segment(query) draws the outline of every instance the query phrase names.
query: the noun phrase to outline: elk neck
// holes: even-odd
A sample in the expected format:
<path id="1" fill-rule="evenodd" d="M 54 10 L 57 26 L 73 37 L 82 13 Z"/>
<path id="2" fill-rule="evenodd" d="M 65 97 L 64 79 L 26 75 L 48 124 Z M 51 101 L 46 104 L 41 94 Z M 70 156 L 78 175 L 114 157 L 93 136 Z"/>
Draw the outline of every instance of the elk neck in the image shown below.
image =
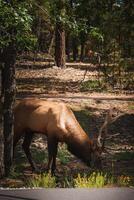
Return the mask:
<path id="1" fill-rule="evenodd" d="M 74 133 L 74 129 L 72 134 L 70 134 L 70 136 L 66 143 L 69 151 L 74 155 L 80 159 L 82 161 L 88 165 L 90 165 L 89 162 L 91 154 L 92 148 L 91 149 L 92 142 L 82 128 L 80 127 L 77 131 L 77 133 Z"/>

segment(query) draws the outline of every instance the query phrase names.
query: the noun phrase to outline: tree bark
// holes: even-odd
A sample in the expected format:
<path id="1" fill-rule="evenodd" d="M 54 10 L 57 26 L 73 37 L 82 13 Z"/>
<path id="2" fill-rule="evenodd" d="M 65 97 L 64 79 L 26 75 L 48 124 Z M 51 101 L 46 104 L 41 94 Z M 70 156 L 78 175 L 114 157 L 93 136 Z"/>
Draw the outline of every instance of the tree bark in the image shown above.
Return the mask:
<path id="1" fill-rule="evenodd" d="M 4 94 L 4 86 L 5 78 L 6 78 L 5 75 L 5 71 L 4 73 L 5 67 L 4 69 L 4 64 L 2 65 L 1 74 L 1 98 L 3 98 Z"/>
<path id="2" fill-rule="evenodd" d="M 0 178 L 1 178 L 5 175 L 4 164 L 4 143 L 3 128 L 3 119 L 2 112 L 3 114 L 2 109 L 2 97 L 0 100 Z"/>
<path id="3" fill-rule="evenodd" d="M 70 35 L 69 31 L 66 35 L 66 55 L 69 62 L 70 59 Z"/>
<path id="4" fill-rule="evenodd" d="M 81 42 L 81 47 L 80 60 L 83 61 L 84 59 L 84 55 L 85 43 L 83 42 Z"/>
<path id="5" fill-rule="evenodd" d="M 72 43 L 73 57 L 73 61 L 76 61 L 78 56 L 78 47 L 77 43 L 76 38 L 74 38 L 72 39 Z"/>
<path id="6" fill-rule="evenodd" d="M 65 64 L 66 60 L 65 55 L 65 33 L 64 28 L 62 24 L 63 23 L 58 22 L 56 23 L 55 34 L 55 61 L 57 66 L 61 68 L 65 68 L 66 66 Z"/>
<path id="7" fill-rule="evenodd" d="M 4 78 L 5 76 L 4 85 L 4 98 L 3 111 L 4 129 L 3 131 L 4 135 L 4 157 L 5 171 L 5 175 L 8 176 L 12 162 L 13 152 L 13 123 L 14 119 L 13 112 L 13 108 L 15 100 L 15 70 L 16 54 L 16 50 L 14 45 L 12 43 L 6 50 L 6 55 L 4 69 Z"/>

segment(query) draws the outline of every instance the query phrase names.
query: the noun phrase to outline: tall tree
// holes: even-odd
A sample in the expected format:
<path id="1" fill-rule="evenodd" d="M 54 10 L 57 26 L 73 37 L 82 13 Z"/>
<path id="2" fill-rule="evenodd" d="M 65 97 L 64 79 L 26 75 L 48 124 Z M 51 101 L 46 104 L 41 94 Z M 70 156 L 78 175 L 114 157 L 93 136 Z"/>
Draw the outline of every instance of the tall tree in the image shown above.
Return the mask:
<path id="1" fill-rule="evenodd" d="M 56 8 L 57 12 L 55 28 L 55 61 L 57 66 L 63 68 L 65 68 L 65 60 L 66 62 L 65 53 L 65 31 L 63 21 L 63 19 L 65 15 L 65 0 L 59 0 L 57 1 L 56 2 Z"/>
<path id="2" fill-rule="evenodd" d="M 57 21 L 56 23 L 55 32 L 55 61 L 57 66 L 61 68 L 65 68 L 66 57 L 65 52 L 65 32 L 64 27 L 62 23 Z"/>
<path id="3" fill-rule="evenodd" d="M 16 53 L 16 48 L 14 44 L 12 42 L 6 49 L 5 53 L 4 78 L 5 76 L 4 87 L 4 94 L 3 115 L 4 125 L 3 129 L 4 137 L 4 159 L 5 171 L 6 175 L 8 175 L 10 170 L 10 167 L 12 163 L 13 151 L 13 119 L 14 121 L 13 112 L 13 108 L 15 100 L 15 71 Z"/>
<path id="4" fill-rule="evenodd" d="M 0 178 L 1 178 L 5 175 L 4 164 L 4 144 L 3 140 L 4 142 L 3 129 L 3 123 L 2 108 L 2 99 L 0 99 L 0 150 L 1 154 L 0 159 Z"/>
<path id="5" fill-rule="evenodd" d="M 50 35 L 50 44 L 48 48 L 49 49 L 48 51 L 49 53 L 53 42 L 53 39 L 55 39 L 54 52 L 54 56 L 56 65 L 59 67 L 64 68 L 65 66 L 65 59 L 66 61 L 65 54 L 65 29 L 64 25 L 66 20 L 66 0 L 48 0 L 44 1 L 40 0 L 39 1 L 35 0 L 32 2 L 34 2 L 36 13 L 40 13 L 40 17 L 36 15 L 36 20 L 34 21 L 38 22 L 39 21 L 38 17 L 42 23 L 44 20 L 45 27 L 43 26 L 40 27 L 40 32 L 39 30 L 37 35 L 38 39 L 38 43 L 39 43 L 42 45 L 38 45 L 40 46 L 45 45 L 40 43 L 42 43 L 40 36 L 42 32 L 46 32 L 46 25 L 48 30 L 49 29 L 51 29 L 52 34 L 48 34 Z M 54 32 L 55 34 L 52 33 Z M 40 51 L 40 47 L 39 48 Z"/>
<path id="6" fill-rule="evenodd" d="M 123 0 L 122 2 L 121 0 L 120 11 L 121 9 L 121 14 L 120 16 L 122 20 L 123 26 L 121 29 L 122 29 L 122 34 L 121 34 L 123 38 L 122 45 L 123 43 L 123 52 L 125 57 L 130 57 L 134 56 L 134 47 L 133 49 L 134 43 L 134 28 L 133 24 L 134 14 L 134 1 L 132 0 Z"/>
<path id="7" fill-rule="evenodd" d="M 23 45 L 26 46 L 30 40 L 30 34 L 29 34 L 31 30 L 30 28 L 32 19 L 28 13 L 27 6 L 27 4 L 23 1 L 22 3 L 17 1 L 4 1 L 0 0 L 0 31 L 1 29 L 0 36 L 1 38 L 0 43 L 0 47 L 1 57 L 0 62 L 4 63 L 3 64 L 2 73 L 2 84 L 3 106 L 3 125 L 4 153 L 4 157 L 5 175 L 9 174 L 12 161 L 13 153 L 13 119 L 14 121 L 13 112 L 13 108 L 15 100 L 15 69 L 16 55 L 17 51 L 16 47 L 19 46 L 21 50 Z M 1 139 L 0 141 L 0 146 L 2 150 L 3 146 L 2 144 L 3 142 Z M 1 167 L 2 169 L 3 165 L 1 162 Z"/>

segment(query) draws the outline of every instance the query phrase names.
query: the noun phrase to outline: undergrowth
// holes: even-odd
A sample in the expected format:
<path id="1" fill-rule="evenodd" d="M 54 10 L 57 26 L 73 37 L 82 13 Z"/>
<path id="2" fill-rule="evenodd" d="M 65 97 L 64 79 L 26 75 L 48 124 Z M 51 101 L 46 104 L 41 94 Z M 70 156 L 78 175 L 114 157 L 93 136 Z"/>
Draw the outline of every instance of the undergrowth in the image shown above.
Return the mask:
<path id="1" fill-rule="evenodd" d="M 32 188 L 35 187 L 51 188 L 55 188 L 56 186 L 56 178 L 49 173 L 48 174 L 46 173 L 39 175 L 37 177 L 31 178 L 29 181 L 28 179 L 27 186 Z"/>
<path id="2" fill-rule="evenodd" d="M 80 89 L 82 92 L 92 90 L 101 91 L 102 89 L 100 86 L 100 82 L 97 80 L 89 80 L 84 82 L 80 85 Z"/>
<path id="3" fill-rule="evenodd" d="M 80 176 L 82 175 L 78 174 L 77 178 L 74 179 L 74 187 L 79 188 L 101 188 L 107 186 L 114 186 L 112 185 L 121 186 L 129 186 L 131 179 L 130 181 L 130 177 L 126 176 L 122 176 L 124 175 L 118 177 L 114 177 L 114 176 L 107 173 L 99 172 L 93 172 L 92 174 L 88 175 Z"/>
<path id="4" fill-rule="evenodd" d="M 94 172 L 90 174 L 89 175 L 85 174 L 84 175 L 78 174 L 76 178 L 70 177 L 64 177 L 64 179 L 63 184 L 60 184 L 60 187 L 67 188 L 72 188 L 70 187 L 79 188 L 102 188 L 108 186 L 108 187 L 111 186 L 111 187 L 116 186 L 122 187 L 130 186 L 131 182 L 131 178 L 128 176 L 123 176 L 123 175 L 116 177 L 108 173 L 100 172 Z M 46 174 L 39 175 L 36 177 L 32 178 L 27 182 L 27 186 L 33 188 L 33 187 L 52 188 L 58 187 L 57 182 L 58 184 L 58 180 L 57 177 L 53 176 L 52 177 L 50 173 Z"/>

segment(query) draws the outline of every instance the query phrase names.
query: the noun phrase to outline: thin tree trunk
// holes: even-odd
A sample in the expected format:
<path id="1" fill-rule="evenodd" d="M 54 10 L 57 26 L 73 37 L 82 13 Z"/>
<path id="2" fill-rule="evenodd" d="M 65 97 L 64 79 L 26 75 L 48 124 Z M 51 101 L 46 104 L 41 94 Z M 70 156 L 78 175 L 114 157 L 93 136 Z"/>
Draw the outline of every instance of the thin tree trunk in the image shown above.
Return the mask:
<path id="1" fill-rule="evenodd" d="M 3 128 L 3 119 L 2 112 L 3 114 L 2 109 L 2 97 L 0 100 L 0 178 L 1 178 L 5 175 L 4 164 L 4 143 Z"/>
<path id="2" fill-rule="evenodd" d="M 52 48 L 54 43 L 55 34 L 53 33 L 50 43 L 48 51 L 48 54 L 51 55 Z"/>
<path id="3" fill-rule="evenodd" d="M 67 59 L 70 60 L 70 35 L 69 31 L 66 35 L 66 51 Z"/>
<path id="4" fill-rule="evenodd" d="M 5 78 L 5 74 L 4 69 L 5 71 L 4 65 L 3 63 L 1 71 L 1 99 L 4 95 L 4 86 Z"/>
<path id="5" fill-rule="evenodd" d="M 66 67 L 65 64 L 66 61 L 64 60 L 66 60 L 65 55 L 65 33 L 63 25 L 59 22 L 59 24 L 57 21 L 55 31 L 55 61 L 57 66 L 61 68 L 65 68 Z"/>
<path id="6" fill-rule="evenodd" d="M 12 164 L 13 150 L 13 119 L 14 121 L 13 113 L 13 109 L 15 98 L 15 68 L 16 54 L 16 50 L 13 44 L 12 44 L 8 47 L 7 48 L 6 52 L 4 75 L 5 79 L 4 84 L 4 99 L 3 112 L 4 128 L 3 133 L 4 131 L 4 156 L 5 172 L 6 176 L 9 174 L 11 165 Z"/>
<path id="7" fill-rule="evenodd" d="M 73 61 L 76 61 L 78 56 L 78 48 L 76 38 L 73 38 L 72 43 L 73 57 Z"/>
<path id="8" fill-rule="evenodd" d="M 84 50 L 85 46 L 84 42 L 81 42 L 81 49 L 80 60 L 83 61 L 84 57 Z"/>
<path id="9" fill-rule="evenodd" d="M 0 53 L 0 65 L 1 69 L 0 78 L 0 91 L 1 89 L 0 94 L 0 178 L 4 177 L 5 173 L 4 166 L 4 142 L 3 127 L 3 81 L 2 77 L 3 61 L 3 56 L 1 52 Z"/>

